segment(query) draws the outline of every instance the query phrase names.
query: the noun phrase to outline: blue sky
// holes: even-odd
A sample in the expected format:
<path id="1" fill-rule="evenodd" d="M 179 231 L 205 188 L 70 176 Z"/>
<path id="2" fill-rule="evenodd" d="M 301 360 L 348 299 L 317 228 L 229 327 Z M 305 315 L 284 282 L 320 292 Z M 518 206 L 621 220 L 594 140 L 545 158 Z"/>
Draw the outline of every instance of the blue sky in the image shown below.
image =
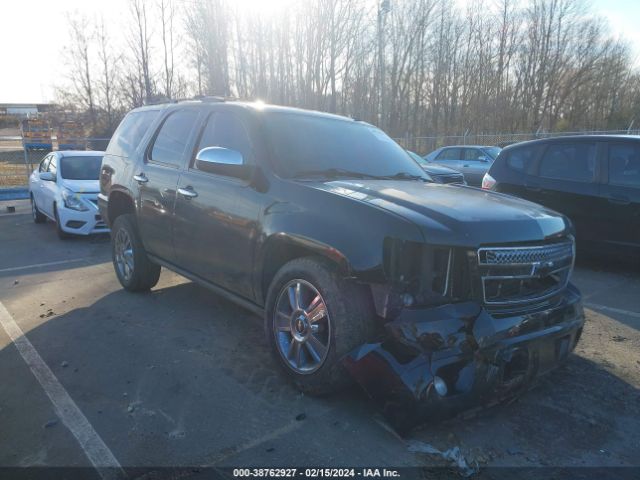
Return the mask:
<path id="1" fill-rule="evenodd" d="M 33 102 L 52 101 L 54 97 L 53 84 L 60 83 L 63 67 L 63 63 L 60 53 L 68 39 L 66 32 L 67 22 L 65 13 L 75 10 L 81 11 L 89 16 L 103 15 L 109 24 L 117 24 L 122 11 L 127 9 L 127 0 L 11 0 L 2 2 L 1 10 L 2 26 L 0 30 L 0 57 L 2 61 L 2 75 L 0 75 L 0 103 L 9 102 Z M 592 4 L 594 13 L 601 15 L 608 20 L 613 35 L 627 38 L 631 46 L 636 65 L 640 66 L 640 0 L 582 0 Z M 267 0 L 241 0 L 247 7 L 256 8 L 264 4 Z M 461 5 L 470 0 L 456 0 Z"/>

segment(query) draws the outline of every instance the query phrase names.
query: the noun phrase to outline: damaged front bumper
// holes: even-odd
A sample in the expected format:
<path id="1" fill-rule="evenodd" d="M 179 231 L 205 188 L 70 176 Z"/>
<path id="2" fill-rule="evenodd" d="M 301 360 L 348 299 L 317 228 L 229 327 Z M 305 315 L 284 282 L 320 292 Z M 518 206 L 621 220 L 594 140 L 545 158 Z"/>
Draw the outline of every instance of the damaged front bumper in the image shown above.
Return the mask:
<path id="1" fill-rule="evenodd" d="M 348 371 L 373 399 L 380 403 L 388 419 L 398 428 L 408 428 L 418 421 L 442 419 L 464 410 L 493 403 L 527 388 L 533 379 L 563 362 L 579 340 L 585 322 L 580 293 L 570 284 L 563 292 L 541 306 L 524 312 L 489 311 L 476 301 L 429 308 L 404 309 L 396 319 L 387 323 L 387 339 L 380 343 L 362 345 L 344 358 L 343 362 Z"/>

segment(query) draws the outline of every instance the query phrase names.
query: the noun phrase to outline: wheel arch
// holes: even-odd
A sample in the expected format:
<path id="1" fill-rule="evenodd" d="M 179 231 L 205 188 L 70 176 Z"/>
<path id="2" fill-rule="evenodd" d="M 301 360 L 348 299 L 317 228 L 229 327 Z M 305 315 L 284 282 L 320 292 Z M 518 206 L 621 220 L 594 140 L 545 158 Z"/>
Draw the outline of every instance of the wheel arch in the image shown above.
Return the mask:
<path id="1" fill-rule="evenodd" d="M 130 193 L 122 190 L 112 190 L 109 196 L 107 207 L 108 222 L 110 226 L 114 223 L 117 217 L 123 214 L 135 214 L 136 209 L 134 200 Z"/>
<path id="2" fill-rule="evenodd" d="M 261 255 L 257 264 L 260 268 L 258 277 L 256 297 L 265 304 L 269 287 L 278 270 L 287 263 L 295 259 L 312 256 L 321 257 L 337 267 L 340 273 L 346 277 L 352 275 L 352 268 L 347 258 L 340 250 L 319 241 L 301 236 L 284 233 L 278 233 L 269 237 L 261 250 Z"/>

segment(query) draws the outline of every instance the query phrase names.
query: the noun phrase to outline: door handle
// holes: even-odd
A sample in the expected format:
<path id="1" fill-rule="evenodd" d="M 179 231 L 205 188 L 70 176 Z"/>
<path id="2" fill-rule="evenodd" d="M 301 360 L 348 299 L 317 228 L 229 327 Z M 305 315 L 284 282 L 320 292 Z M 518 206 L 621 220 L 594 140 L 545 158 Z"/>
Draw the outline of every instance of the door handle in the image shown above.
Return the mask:
<path id="1" fill-rule="evenodd" d="M 182 196 L 186 198 L 193 198 L 198 196 L 197 192 L 193 190 L 193 188 L 189 186 L 190 187 L 182 188 L 178 188 L 177 193 Z"/>
<path id="2" fill-rule="evenodd" d="M 139 184 L 143 184 L 148 182 L 149 181 L 144 172 L 139 173 L 141 174 L 135 175 L 134 174 L 133 179 Z"/>
<path id="3" fill-rule="evenodd" d="M 464 163 L 463 168 L 468 168 L 471 166 L 469 164 L 465 164 Z"/>
<path id="4" fill-rule="evenodd" d="M 608 199 L 609 203 L 620 205 L 629 205 L 630 201 L 628 197 L 623 196 L 611 195 Z"/>

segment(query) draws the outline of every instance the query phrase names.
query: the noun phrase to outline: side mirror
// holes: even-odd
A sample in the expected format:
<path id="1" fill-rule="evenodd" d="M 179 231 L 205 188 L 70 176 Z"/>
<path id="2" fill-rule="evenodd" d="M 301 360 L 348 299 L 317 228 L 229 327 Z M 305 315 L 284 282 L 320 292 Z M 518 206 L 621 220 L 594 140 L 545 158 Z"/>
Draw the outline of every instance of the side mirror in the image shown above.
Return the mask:
<path id="1" fill-rule="evenodd" d="M 484 156 L 479 156 L 477 159 L 478 161 L 483 162 L 489 162 L 489 161 L 488 157 L 483 155 Z"/>
<path id="2" fill-rule="evenodd" d="M 196 156 L 195 165 L 197 169 L 207 172 L 244 179 L 248 179 L 251 175 L 253 170 L 252 166 L 245 164 L 242 154 L 237 151 L 221 147 L 208 147 L 199 151 Z"/>
<path id="3" fill-rule="evenodd" d="M 48 181 L 55 182 L 56 180 L 56 175 L 52 172 L 40 172 L 39 174 L 39 178 L 44 181 Z"/>

